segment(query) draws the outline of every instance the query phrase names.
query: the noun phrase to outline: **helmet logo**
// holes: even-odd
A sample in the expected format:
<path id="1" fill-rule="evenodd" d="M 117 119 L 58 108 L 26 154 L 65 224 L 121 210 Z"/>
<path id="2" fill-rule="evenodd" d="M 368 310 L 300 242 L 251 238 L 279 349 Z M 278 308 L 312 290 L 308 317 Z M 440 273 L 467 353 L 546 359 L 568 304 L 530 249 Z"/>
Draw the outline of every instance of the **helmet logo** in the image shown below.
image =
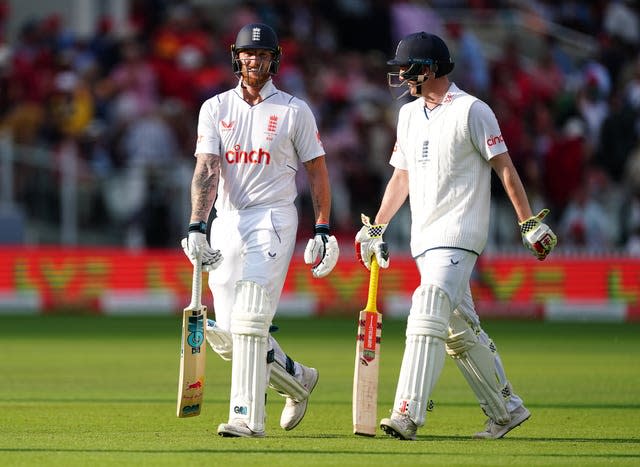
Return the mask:
<path id="1" fill-rule="evenodd" d="M 261 29 L 258 27 L 254 27 L 252 30 L 252 41 L 254 41 L 259 42 L 260 40 L 261 33 Z"/>

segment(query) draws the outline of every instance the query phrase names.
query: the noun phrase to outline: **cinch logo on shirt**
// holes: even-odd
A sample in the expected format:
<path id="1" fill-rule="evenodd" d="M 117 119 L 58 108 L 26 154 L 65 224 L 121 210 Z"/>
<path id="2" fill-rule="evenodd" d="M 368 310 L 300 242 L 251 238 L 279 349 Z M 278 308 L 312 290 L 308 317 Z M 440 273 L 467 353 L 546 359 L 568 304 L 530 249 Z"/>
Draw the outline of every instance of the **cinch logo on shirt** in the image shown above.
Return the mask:
<path id="1" fill-rule="evenodd" d="M 487 141 L 487 145 L 490 146 L 491 146 L 505 142 L 502 136 L 502 135 L 495 136 L 491 135 Z"/>
<path id="2" fill-rule="evenodd" d="M 251 150 L 249 151 L 241 150 L 240 145 L 236 145 L 233 150 L 230 150 L 225 153 L 225 158 L 228 163 L 233 164 L 270 164 L 270 153 L 260 147 L 258 150 Z"/>

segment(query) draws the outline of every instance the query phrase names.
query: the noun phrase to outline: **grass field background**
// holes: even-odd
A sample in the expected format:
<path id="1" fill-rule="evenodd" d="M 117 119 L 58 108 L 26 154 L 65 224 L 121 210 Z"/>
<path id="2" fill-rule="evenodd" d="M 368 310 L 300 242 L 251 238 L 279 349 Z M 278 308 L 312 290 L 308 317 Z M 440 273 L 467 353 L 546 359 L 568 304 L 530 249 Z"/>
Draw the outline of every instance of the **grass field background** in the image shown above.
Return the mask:
<path id="1" fill-rule="evenodd" d="M 448 359 L 432 397 L 436 404 L 416 442 L 403 442 L 378 434 L 374 439 L 352 436 L 351 397 L 355 340 L 355 311 L 354 318 L 277 319 L 279 340 L 286 352 L 296 359 L 320 369 L 320 379 L 302 424 L 289 433 L 277 426 L 283 399 L 270 390 L 266 439 L 233 439 L 216 436 L 216 426 L 227 419 L 230 365 L 208 351 L 205 403 L 201 417 L 177 419 L 175 413 L 181 317 L 0 316 L 0 465 L 120 465 L 304 466 L 456 465 L 640 465 L 640 324 L 519 322 L 489 321 L 484 326 L 497 344 L 514 387 L 532 411 L 532 418 L 499 442 L 474 440 L 469 436 L 482 428 L 485 418 L 454 363 Z M 378 418 L 386 416 L 391 406 L 403 348 L 404 321 L 386 320 L 383 332 Z"/>

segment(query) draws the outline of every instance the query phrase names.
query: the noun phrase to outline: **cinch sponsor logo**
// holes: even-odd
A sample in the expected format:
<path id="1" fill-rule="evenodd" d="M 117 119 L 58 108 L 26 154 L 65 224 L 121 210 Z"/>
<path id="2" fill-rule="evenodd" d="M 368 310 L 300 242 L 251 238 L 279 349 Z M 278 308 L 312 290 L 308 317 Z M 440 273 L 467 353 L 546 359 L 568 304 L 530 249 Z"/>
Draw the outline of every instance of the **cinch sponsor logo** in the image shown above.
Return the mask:
<path id="1" fill-rule="evenodd" d="M 248 411 L 247 407 L 245 406 L 234 406 L 233 410 L 235 414 L 247 415 Z"/>
<path id="2" fill-rule="evenodd" d="M 239 145 L 236 145 L 233 150 L 227 151 L 225 154 L 226 161 L 231 164 L 263 164 L 270 165 L 270 153 L 262 148 L 255 150 L 246 151 L 241 149 Z"/>
<path id="3" fill-rule="evenodd" d="M 495 136 L 491 135 L 487 141 L 488 146 L 491 146 L 505 142 L 504 141 L 502 135 Z"/>

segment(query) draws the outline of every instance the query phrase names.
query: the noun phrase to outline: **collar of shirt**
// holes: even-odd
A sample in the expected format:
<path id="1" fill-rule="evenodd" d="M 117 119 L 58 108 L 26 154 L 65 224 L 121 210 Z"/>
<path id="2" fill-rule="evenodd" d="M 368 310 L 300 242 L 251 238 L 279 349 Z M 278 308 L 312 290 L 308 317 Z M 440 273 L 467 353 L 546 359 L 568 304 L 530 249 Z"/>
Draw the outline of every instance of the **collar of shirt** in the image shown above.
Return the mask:
<path id="1" fill-rule="evenodd" d="M 435 106 L 434 108 L 430 109 L 425 105 L 423 106 L 425 115 L 427 119 L 430 119 L 433 113 L 437 111 L 444 105 L 450 104 L 457 96 L 462 93 L 458 87 L 452 82 L 449 87 L 447 91 L 443 97 L 440 103 Z"/>

